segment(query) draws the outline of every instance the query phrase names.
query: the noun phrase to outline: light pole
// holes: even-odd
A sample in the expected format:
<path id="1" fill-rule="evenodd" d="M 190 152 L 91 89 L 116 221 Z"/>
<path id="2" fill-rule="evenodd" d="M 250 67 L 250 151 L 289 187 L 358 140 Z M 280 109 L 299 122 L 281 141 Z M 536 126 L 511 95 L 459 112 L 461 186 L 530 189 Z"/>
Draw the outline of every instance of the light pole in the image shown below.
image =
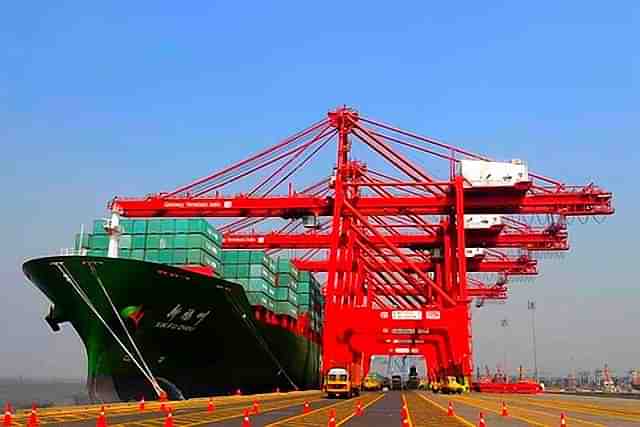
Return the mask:
<path id="1" fill-rule="evenodd" d="M 528 310 L 530 310 L 532 314 L 532 339 L 533 345 L 534 367 L 534 377 L 537 382 L 538 380 L 537 356 L 536 334 L 535 321 L 535 315 L 536 305 L 535 301 L 528 301 Z"/>
<path id="2" fill-rule="evenodd" d="M 500 326 L 504 328 L 504 344 L 503 365 L 503 373 L 505 381 L 507 381 L 507 328 L 509 325 L 508 319 L 505 318 L 500 321 Z"/>

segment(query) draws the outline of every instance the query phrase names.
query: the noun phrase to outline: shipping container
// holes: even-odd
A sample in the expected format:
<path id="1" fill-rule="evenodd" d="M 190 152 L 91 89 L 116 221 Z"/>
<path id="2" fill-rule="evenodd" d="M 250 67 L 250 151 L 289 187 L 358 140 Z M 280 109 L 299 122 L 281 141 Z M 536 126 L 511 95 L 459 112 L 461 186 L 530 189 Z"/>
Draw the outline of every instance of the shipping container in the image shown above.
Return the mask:
<path id="1" fill-rule="evenodd" d="M 122 249 L 126 249 L 128 250 L 132 248 L 132 236 L 128 234 L 124 234 L 126 235 L 121 235 L 119 239 L 119 248 Z"/>
<path id="2" fill-rule="evenodd" d="M 149 219 L 147 225 L 147 233 L 150 234 L 161 234 L 162 232 L 162 224 L 161 219 Z"/>
<path id="3" fill-rule="evenodd" d="M 247 292 L 246 295 L 250 305 L 255 306 L 261 306 L 275 313 L 275 302 L 272 298 L 265 294 L 261 292 Z"/>
<path id="4" fill-rule="evenodd" d="M 204 265 L 211 266 L 216 272 L 220 272 L 220 265 L 218 261 L 209 254 L 203 250 L 199 249 L 189 249 L 187 252 L 187 264 Z"/>
<path id="5" fill-rule="evenodd" d="M 297 318 L 298 316 L 298 310 L 296 306 L 289 302 L 276 302 L 275 305 L 275 313 L 285 315 L 287 315 L 293 318 Z"/>
<path id="6" fill-rule="evenodd" d="M 144 259 L 145 261 L 154 262 L 159 262 L 159 250 L 157 249 L 147 249 L 144 254 Z"/>
<path id="7" fill-rule="evenodd" d="M 183 264 L 187 264 L 187 250 L 185 249 L 174 249 L 173 252 L 173 263 L 179 265 Z"/>
<path id="8" fill-rule="evenodd" d="M 105 234 L 94 234 L 90 237 L 89 242 L 89 244 L 91 249 L 108 249 L 109 241 L 109 236 Z"/>
<path id="9" fill-rule="evenodd" d="M 91 256 L 95 256 L 106 257 L 107 255 L 107 250 L 105 249 L 90 249 L 87 251 L 87 255 Z"/>
<path id="10" fill-rule="evenodd" d="M 175 219 L 162 219 L 160 225 L 162 234 L 176 234 L 176 228 Z"/>
<path id="11" fill-rule="evenodd" d="M 99 220 L 95 220 L 93 223 L 93 230 L 92 234 L 100 234 L 105 235 L 106 233 L 105 227 L 106 221 L 101 219 Z"/>
<path id="12" fill-rule="evenodd" d="M 174 250 L 172 249 L 159 249 L 158 254 L 158 262 L 162 263 L 163 264 L 174 264 Z"/>
<path id="13" fill-rule="evenodd" d="M 146 245 L 146 236 L 144 235 L 133 235 L 132 238 L 132 242 L 131 246 L 133 250 L 141 249 L 141 250 L 145 249 Z"/>
<path id="14" fill-rule="evenodd" d="M 120 219 L 119 223 L 120 231 L 123 234 L 132 234 L 133 232 L 133 220 L 129 219 Z"/>
<path id="15" fill-rule="evenodd" d="M 145 251 L 142 249 L 132 249 L 131 252 L 131 256 L 130 254 L 131 259 L 140 260 L 144 260 L 145 255 Z"/>
<path id="16" fill-rule="evenodd" d="M 133 234 L 146 234 L 147 232 L 147 221 L 145 220 L 133 220 L 132 231 Z"/>

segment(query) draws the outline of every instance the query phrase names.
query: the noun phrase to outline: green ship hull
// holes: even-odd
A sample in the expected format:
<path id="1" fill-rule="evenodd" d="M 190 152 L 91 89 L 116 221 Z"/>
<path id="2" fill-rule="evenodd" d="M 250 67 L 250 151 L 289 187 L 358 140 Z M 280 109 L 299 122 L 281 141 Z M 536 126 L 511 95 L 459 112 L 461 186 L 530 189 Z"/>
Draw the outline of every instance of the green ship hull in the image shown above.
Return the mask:
<path id="1" fill-rule="evenodd" d="M 46 320 L 55 331 L 60 323 L 70 322 L 85 344 L 88 363 L 87 386 L 93 400 L 102 402 L 138 399 L 142 396 L 153 397 L 154 391 L 142 371 L 150 372 L 169 397 L 176 399 L 237 392 L 271 391 L 275 389 L 314 388 L 319 386 L 320 347 L 316 342 L 287 328 L 257 320 L 241 286 L 231 282 L 156 263 L 125 259 L 81 256 L 61 256 L 29 260 L 23 266 L 24 273 L 48 298 L 53 304 Z"/>

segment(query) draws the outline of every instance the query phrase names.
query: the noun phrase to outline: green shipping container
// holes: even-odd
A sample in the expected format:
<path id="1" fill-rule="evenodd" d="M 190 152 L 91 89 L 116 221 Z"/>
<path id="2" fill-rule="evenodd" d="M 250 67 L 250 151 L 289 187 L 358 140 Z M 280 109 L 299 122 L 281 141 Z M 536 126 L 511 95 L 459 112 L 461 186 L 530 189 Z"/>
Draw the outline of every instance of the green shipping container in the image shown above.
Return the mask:
<path id="1" fill-rule="evenodd" d="M 129 234 L 124 234 L 126 235 L 121 235 L 119 239 L 119 248 L 122 249 L 131 249 L 132 247 L 132 236 Z"/>
<path id="2" fill-rule="evenodd" d="M 174 249 L 173 252 L 173 264 L 179 264 L 177 265 L 187 264 L 187 250 L 185 249 Z"/>
<path id="3" fill-rule="evenodd" d="M 267 281 L 263 279 L 259 278 L 250 278 L 248 282 L 248 288 L 245 289 L 253 292 L 262 292 L 268 295 L 272 298 L 276 298 L 276 289 Z"/>
<path id="4" fill-rule="evenodd" d="M 187 237 L 187 247 L 190 249 L 202 249 L 207 251 L 217 259 L 219 259 L 221 249 L 204 235 L 200 234 L 189 234 Z"/>
<path id="5" fill-rule="evenodd" d="M 237 272 L 236 274 L 238 278 L 249 278 L 250 276 L 250 272 L 249 265 L 247 264 L 237 264 L 236 267 Z"/>
<path id="6" fill-rule="evenodd" d="M 120 219 L 119 224 L 121 231 L 122 234 L 131 234 L 133 231 L 133 220 L 127 219 Z"/>
<path id="7" fill-rule="evenodd" d="M 157 249 L 147 249 L 145 252 L 144 256 L 144 260 L 146 261 L 153 262 L 159 262 L 159 250 Z"/>
<path id="8" fill-rule="evenodd" d="M 276 302 L 275 305 L 276 308 L 275 311 L 278 314 L 287 315 L 293 318 L 297 318 L 298 316 L 298 310 L 296 306 L 289 302 Z"/>
<path id="9" fill-rule="evenodd" d="M 107 250 L 105 249 L 90 249 L 87 251 L 87 255 L 91 256 L 95 256 L 106 257 L 107 255 Z"/>
<path id="10" fill-rule="evenodd" d="M 131 259 L 140 260 L 144 260 L 145 252 L 143 249 L 132 249 L 131 252 Z"/>
<path id="11" fill-rule="evenodd" d="M 159 238 L 159 249 L 173 249 L 174 247 L 174 236 L 172 235 L 164 235 Z"/>
<path id="12" fill-rule="evenodd" d="M 273 299 L 261 292 L 247 292 L 246 295 L 250 305 L 255 306 L 261 306 L 273 312 L 275 311 L 275 303 Z"/>
<path id="13" fill-rule="evenodd" d="M 189 249 L 187 253 L 187 264 L 191 264 L 207 266 L 211 266 L 216 272 L 220 272 L 220 263 L 214 258 L 210 255 L 204 251 L 200 249 Z"/>
<path id="14" fill-rule="evenodd" d="M 146 237 L 146 248 L 147 250 L 152 249 L 159 249 L 160 247 L 160 235 L 154 234 L 148 234 Z"/>
<path id="15" fill-rule="evenodd" d="M 95 234 L 90 237 L 89 242 L 90 249 L 105 249 L 105 251 L 108 247 L 109 242 L 109 238 L 106 234 L 96 235 Z"/>
<path id="16" fill-rule="evenodd" d="M 166 234 L 175 234 L 176 232 L 175 219 L 162 219 L 160 225 L 161 229 L 161 233 Z"/>
<path id="17" fill-rule="evenodd" d="M 133 235 L 131 241 L 132 239 L 132 243 L 131 245 L 132 249 L 137 250 L 141 250 L 145 249 L 146 238 L 145 235 Z"/>
<path id="18" fill-rule="evenodd" d="M 163 264 L 174 264 L 174 253 L 173 249 L 160 249 L 158 252 L 158 262 L 162 263 Z"/>
<path id="19" fill-rule="evenodd" d="M 187 219 L 176 219 L 175 222 L 175 232 L 181 234 L 185 234 L 189 232 L 189 220 Z"/>
<path id="20" fill-rule="evenodd" d="M 188 248 L 187 239 L 188 235 L 186 234 L 176 234 L 174 237 L 174 248 L 179 249 L 186 249 Z"/>
<path id="21" fill-rule="evenodd" d="M 226 271 L 225 275 L 229 277 L 236 278 L 238 277 L 238 266 L 234 264 L 223 264 L 224 266 L 224 271 Z"/>
<path id="22" fill-rule="evenodd" d="M 132 231 L 133 234 L 146 234 L 147 232 L 147 221 L 145 220 L 133 220 Z"/>
<path id="23" fill-rule="evenodd" d="M 289 258 L 279 257 L 276 262 L 276 268 L 278 273 L 287 273 L 294 277 L 297 281 L 299 272 L 295 266 L 291 262 Z"/>
<path id="24" fill-rule="evenodd" d="M 223 250 L 222 253 L 222 262 L 226 264 L 237 264 L 238 262 L 238 251 L 230 250 Z"/>
<path id="25" fill-rule="evenodd" d="M 249 264 L 251 261 L 251 251 L 237 251 L 237 263 L 240 264 Z"/>
<path id="26" fill-rule="evenodd" d="M 106 221 L 104 220 L 95 220 L 93 223 L 93 233 L 91 234 L 101 234 L 105 236 L 106 232 L 104 228 Z"/>
<path id="27" fill-rule="evenodd" d="M 161 219 L 150 219 L 147 224 L 147 233 L 150 234 L 158 234 L 162 233 L 162 224 Z"/>
<path id="28" fill-rule="evenodd" d="M 132 250 L 128 249 L 119 248 L 118 255 L 119 258 L 131 259 L 131 251 Z"/>

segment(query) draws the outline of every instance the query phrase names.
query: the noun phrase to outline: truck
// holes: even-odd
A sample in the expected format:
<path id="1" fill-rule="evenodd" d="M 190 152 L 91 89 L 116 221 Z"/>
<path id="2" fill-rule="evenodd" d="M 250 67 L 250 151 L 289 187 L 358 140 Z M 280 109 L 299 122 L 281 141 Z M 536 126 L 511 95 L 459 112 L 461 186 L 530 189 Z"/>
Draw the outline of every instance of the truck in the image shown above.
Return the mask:
<path id="1" fill-rule="evenodd" d="M 445 380 L 441 385 L 439 391 L 445 394 L 453 394 L 455 393 L 460 394 L 466 391 L 465 385 L 458 383 L 456 376 L 448 376 Z"/>
<path id="2" fill-rule="evenodd" d="M 359 371 L 354 365 L 347 368 L 341 367 L 335 367 L 328 370 L 325 379 L 325 389 L 326 393 L 329 398 L 338 397 L 343 397 L 348 398 L 359 395 L 362 386 Z"/>
<path id="3" fill-rule="evenodd" d="M 391 379 L 391 389 L 394 390 L 402 390 L 403 388 L 403 384 L 402 377 L 399 375 L 393 375 Z"/>

